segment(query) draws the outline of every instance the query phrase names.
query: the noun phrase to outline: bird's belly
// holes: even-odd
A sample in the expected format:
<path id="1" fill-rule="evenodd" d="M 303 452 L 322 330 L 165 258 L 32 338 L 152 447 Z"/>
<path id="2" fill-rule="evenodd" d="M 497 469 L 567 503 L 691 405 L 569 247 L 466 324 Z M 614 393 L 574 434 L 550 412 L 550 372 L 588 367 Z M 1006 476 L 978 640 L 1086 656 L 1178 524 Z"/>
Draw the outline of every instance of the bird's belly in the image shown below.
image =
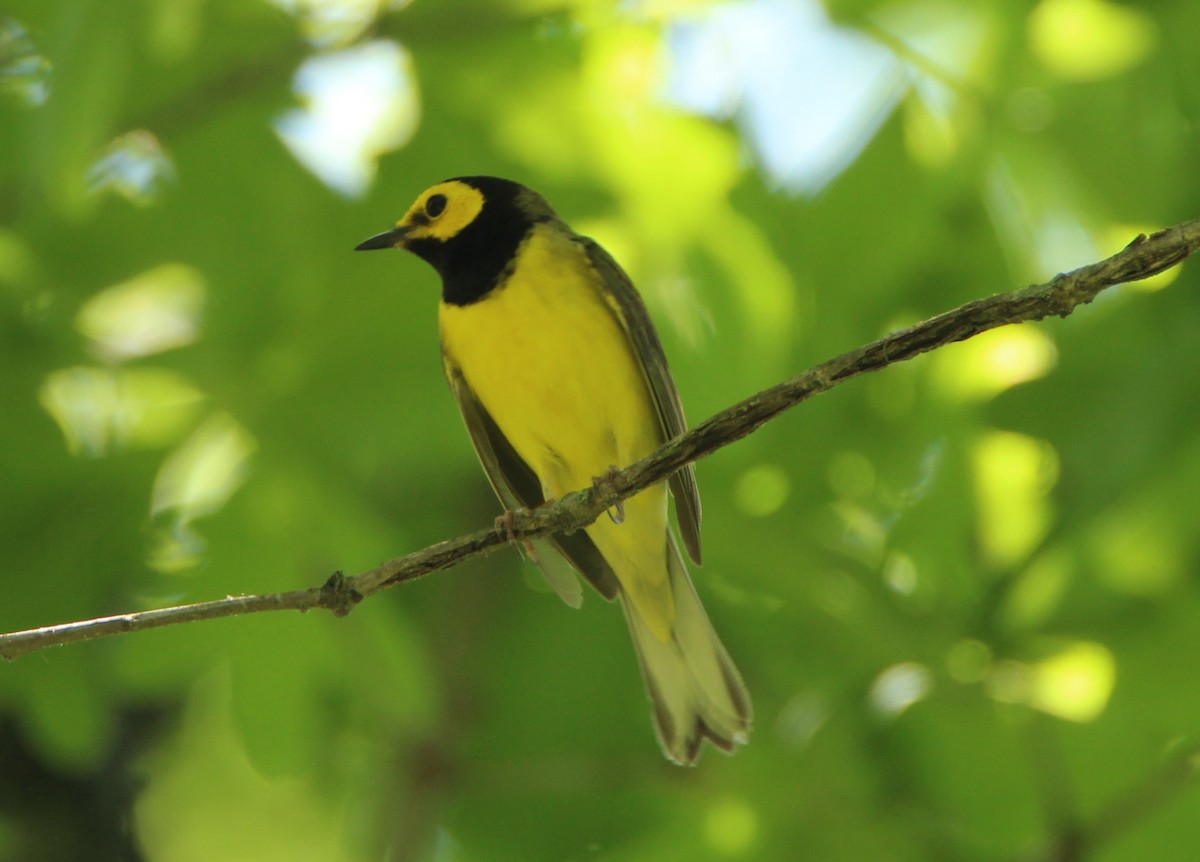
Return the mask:
<path id="1" fill-rule="evenodd" d="M 576 244 L 535 235 L 524 247 L 518 268 L 503 288 L 468 306 L 441 305 L 440 322 L 443 349 L 519 456 L 534 470 L 548 499 L 585 487 L 612 466 L 623 467 L 656 449 L 662 433 L 651 396 L 624 329 L 592 280 L 598 277 Z M 663 643 L 669 638 L 675 609 L 667 569 L 667 490 L 659 483 L 624 501 L 622 524 L 603 516 L 584 529 L 647 624 Z"/>
<path id="2" fill-rule="evenodd" d="M 537 277 L 516 274 L 503 289 L 469 306 L 441 306 L 440 319 L 443 348 L 519 455 L 535 470 L 548 494 L 554 496 L 582 487 L 611 466 L 624 466 L 651 452 L 658 444 L 658 424 L 647 387 L 623 330 L 596 290 L 576 268 L 539 259 L 539 249 L 527 250 L 528 269 Z"/>

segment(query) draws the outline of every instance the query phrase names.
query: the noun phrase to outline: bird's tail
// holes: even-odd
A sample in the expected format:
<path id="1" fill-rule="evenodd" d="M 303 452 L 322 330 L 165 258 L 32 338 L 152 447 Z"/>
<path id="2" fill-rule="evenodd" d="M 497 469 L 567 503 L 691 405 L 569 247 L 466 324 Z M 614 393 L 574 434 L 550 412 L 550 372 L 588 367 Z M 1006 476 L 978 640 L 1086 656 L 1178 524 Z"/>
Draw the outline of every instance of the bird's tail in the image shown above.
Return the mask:
<path id="1" fill-rule="evenodd" d="M 628 599 L 622 594 L 622 605 L 637 653 L 648 693 L 653 704 L 657 734 L 665 755 L 674 762 L 689 765 L 695 763 L 702 740 L 706 737 L 726 753 L 746 742 L 752 718 L 751 700 L 740 675 L 711 625 L 694 589 L 673 537 L 669 534 L 666 548 L 667 562 L 675 606 L 675 617 L 671 636 L 665 643 L 654 634 Z"/>

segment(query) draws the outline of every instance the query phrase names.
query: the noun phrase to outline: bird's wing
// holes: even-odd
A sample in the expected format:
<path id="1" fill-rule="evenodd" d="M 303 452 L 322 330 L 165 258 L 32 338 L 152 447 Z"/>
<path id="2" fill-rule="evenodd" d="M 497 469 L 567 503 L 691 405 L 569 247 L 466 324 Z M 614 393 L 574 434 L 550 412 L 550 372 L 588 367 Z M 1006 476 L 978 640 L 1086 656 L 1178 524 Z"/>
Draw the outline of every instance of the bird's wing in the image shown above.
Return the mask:
<path id="1" fill-rule="evenodd" d="M 446 376 L 461 412 L 470 437 L 487 477 L 506 510 L 537 507 L 545 502 L 540 481 L 534 472 L 516 452 L 472 390 L 460 370 L 449 357 L 442 355 Z M 556 593 L 570 606 L 577 607 L 582 603 L 582 592 L 571 568 L 578 572 L 606 599 L 611 600 L 617 596 L 618 585 L 613 571 L 585 532 L 581 530 L 568 535 L 560 534 L 532 540 L 537 564 Z"/>
<path id="2" fill-rule="evenodd" d="M 580 240 L 608 295 L 616 304 L 619 320 L 628 337 L 653 400 L 659 421 L 663 442 L 683 434 L 687 428 L 681 401 L 669 369 L 663 348 L 643 303 L 630 279 L 612 257 L 598 243 L 581 236 Z M 701 543 L 700 536 L 701 506 L 693 465 L 689 464 L 671 476 L 670 486 L 675 499 L 681 537 L 691 559 L 698 565 L 701 561 Z"/>

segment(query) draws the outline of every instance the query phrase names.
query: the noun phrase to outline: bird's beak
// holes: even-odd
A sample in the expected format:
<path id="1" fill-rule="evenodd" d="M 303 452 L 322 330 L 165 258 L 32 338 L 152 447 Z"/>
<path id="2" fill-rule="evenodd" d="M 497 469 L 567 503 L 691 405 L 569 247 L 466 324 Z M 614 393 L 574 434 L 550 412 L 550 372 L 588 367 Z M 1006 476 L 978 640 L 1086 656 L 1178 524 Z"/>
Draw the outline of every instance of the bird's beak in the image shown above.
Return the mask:
<path id="1" fill-rule="evenodd" d="M 412 228 L 402 225 L 369 238 L 356 246 L 354 250 L 372 250 L 390 248 L 403 247 L 405 237 Z"/>

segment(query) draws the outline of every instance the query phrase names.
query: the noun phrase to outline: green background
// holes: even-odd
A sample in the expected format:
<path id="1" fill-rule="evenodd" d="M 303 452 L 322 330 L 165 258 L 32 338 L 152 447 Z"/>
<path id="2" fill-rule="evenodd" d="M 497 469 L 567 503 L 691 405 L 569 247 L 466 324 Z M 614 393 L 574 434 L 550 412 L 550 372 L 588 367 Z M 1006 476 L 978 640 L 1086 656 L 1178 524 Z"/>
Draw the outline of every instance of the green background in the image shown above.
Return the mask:
<path id="1" fill-rule="evenodd" d="M 355 243 L 390 226 L 422 189 L 448 175 L 494 173 L 537 187 L 578 230 L 594 235 L 624 263 L 648 300 L 693 422 L 837 353 L 936 312 L 1102 258 L 1137 234 L 1200 215 L 1200 6 L 1193 2 L 827 2 L 828 24 L 888 59 L 892 98 L 838 155 L 844 169 L 807 188 L 771 166 L 753 112 L 802 117 L 848 77 L 837 64 L 763 98 L 734 85 L 711 117 L 668 102 L 683 37 L 748 4 L 420 1 L 403 8 L 213 0 L 15 0 L 0 12 L 0 631 L 236 594 L 304 588 L 489 524 L 498 512 L 440 373 L 434 273 L 408 254 L 354 255 Z M 1188 267 L 1139 288 L 1116 288 L 1068 319 L 1000 331 L 839 387 L 697 465 L 705 506 L 705 565 L 694 573 L 700 594 L 756 699 L 752 742 L 730 759 L 710 750 L 692 770 L 660 757 L 621 614 L 592 595 L 574 612 L 552 597 L 515 553 L 505 551 L 372 598 L 347 617 L 267 613 L 55 648 L 0 666 L 0 859 L 15 860 L 1185 860 L 1200 846 L 1200 799 L 1193 776 L 1199 713 L 1200 302 Z M 381 42 L 399 58 L 412 91 L 395 99 L 391 130 L 365 148 L 371 179 L 355 195 L 329 188 L 293 156 L 272 125 L 304 104 L 292 80 L 303 62 Z M 743 43 L 746 81 L 773 67 Z M 762 20 L 816 5 L 755 3 Z"/>

